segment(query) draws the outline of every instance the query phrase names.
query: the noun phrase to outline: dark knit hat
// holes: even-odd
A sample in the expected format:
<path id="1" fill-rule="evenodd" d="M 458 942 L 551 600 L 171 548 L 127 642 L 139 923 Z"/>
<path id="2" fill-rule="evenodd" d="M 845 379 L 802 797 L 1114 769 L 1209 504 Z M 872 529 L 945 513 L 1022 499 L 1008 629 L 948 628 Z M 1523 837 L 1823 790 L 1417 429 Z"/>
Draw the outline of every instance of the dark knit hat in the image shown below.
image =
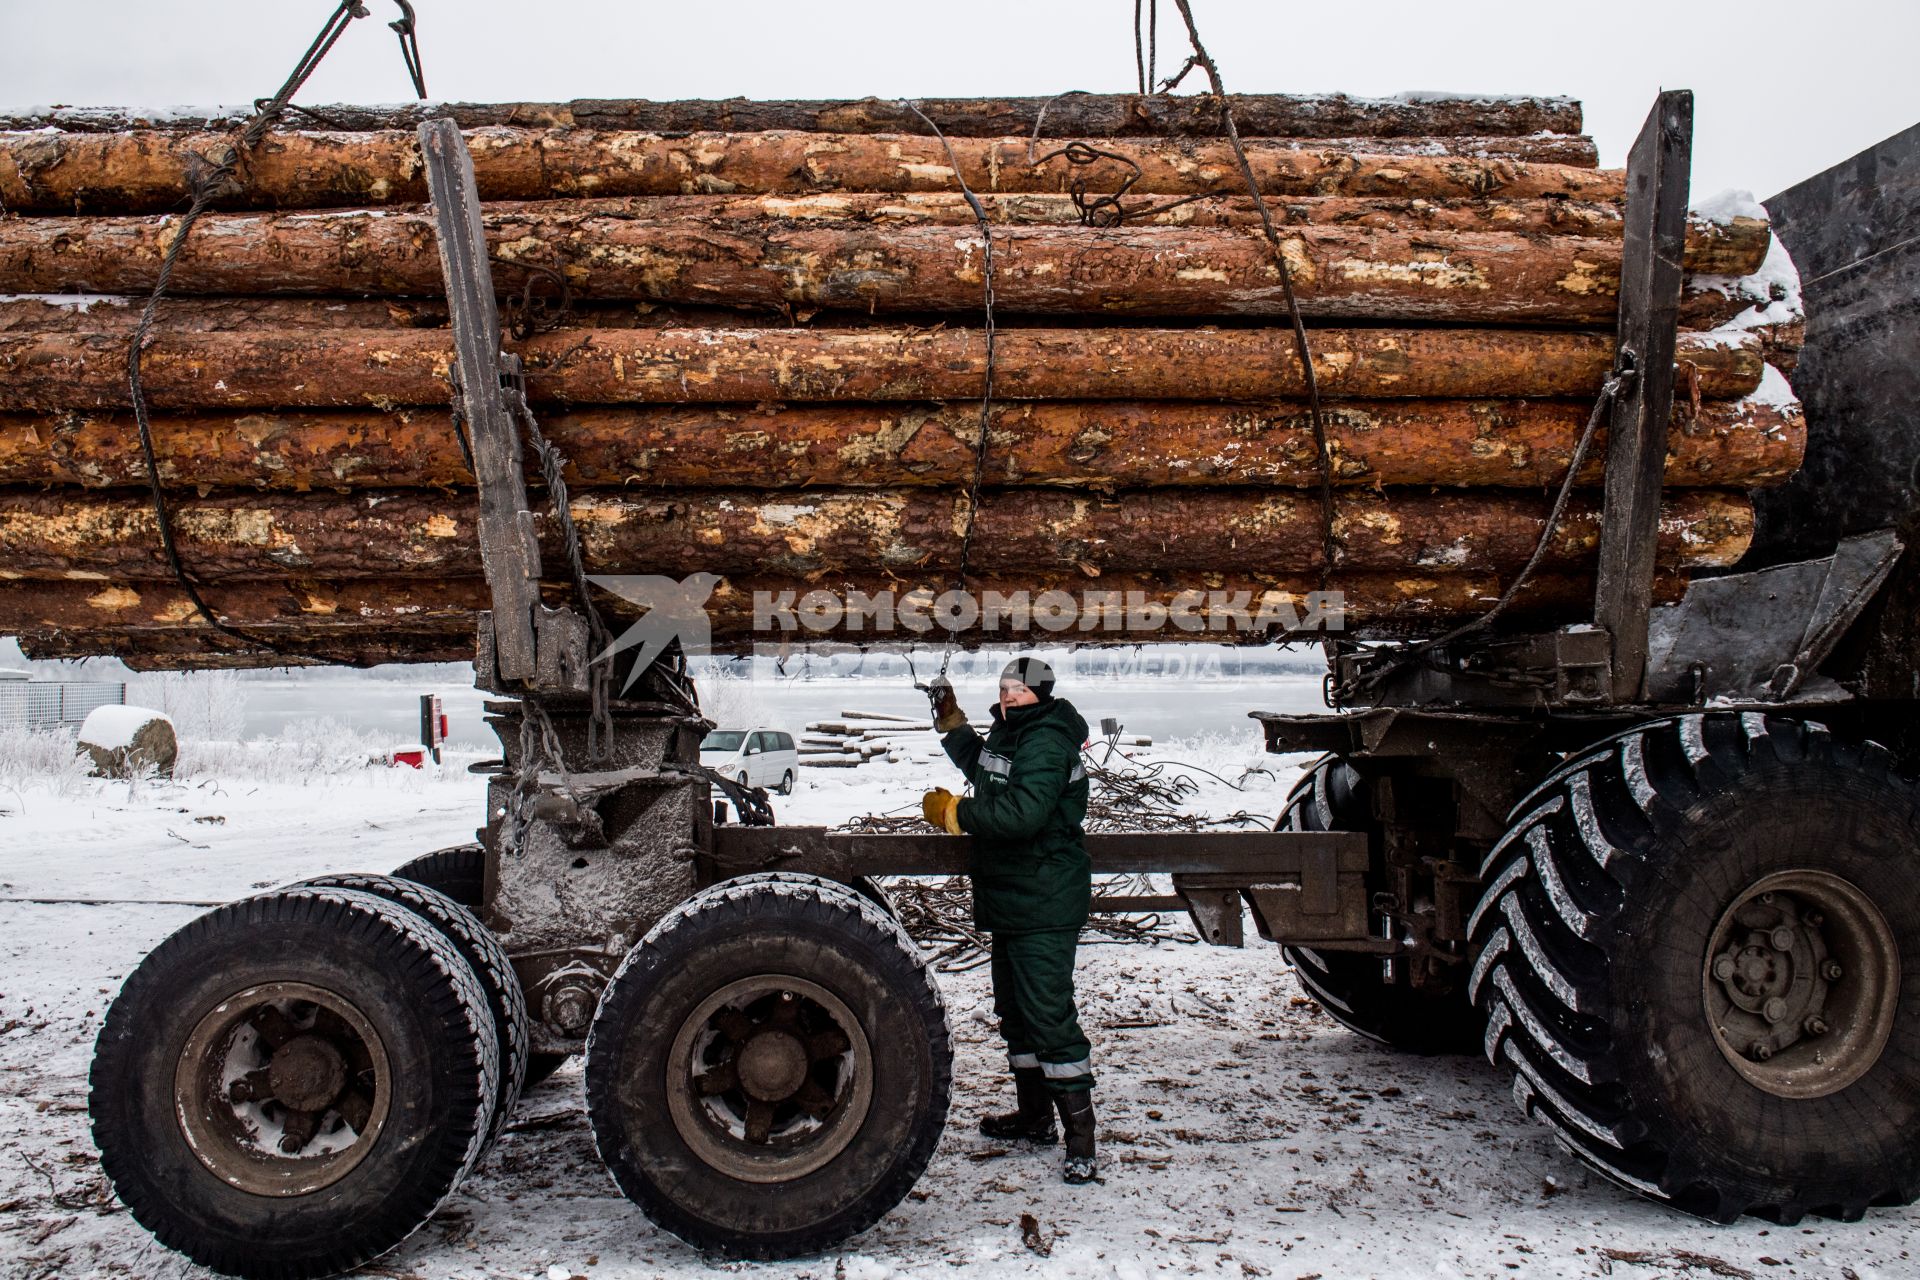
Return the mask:
<path id="1" fill-rule="evenodd" d="M 1038 700 L 1044 702 L 1052 698 L 1055 681 L 1054 671 L 1044 660 L 1034 656 L 1023 656 L 1010 661 L 999 676 L 1002 681 L 1015 679 L 1032 691 Z"/>

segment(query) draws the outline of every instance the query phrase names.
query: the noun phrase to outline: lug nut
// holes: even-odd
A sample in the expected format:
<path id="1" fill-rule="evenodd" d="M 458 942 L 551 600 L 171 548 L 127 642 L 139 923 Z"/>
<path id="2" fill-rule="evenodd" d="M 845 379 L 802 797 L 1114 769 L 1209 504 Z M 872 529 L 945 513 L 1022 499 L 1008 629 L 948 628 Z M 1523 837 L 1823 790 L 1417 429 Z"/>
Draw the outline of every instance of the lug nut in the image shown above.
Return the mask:
<path id="1" fill-rule="evenodd" d="M 1759 1061 L 1764 1062 L 1770 1060 L 1774 1052 L 1770 1043 L 1763 1041 L 1755 1041 L 1750 1047 L 1750 1056 Z"/>
<path id="2" fill-rule="evenodd" d="M 1735 962 L 1731 956 L 1723 954 L 1715 959 L 1713 966 L 1713 974 L 1716 979 L 1723 982 L 1730 980 L 1734 976 Z"/>
<path id="3" fill-rule="evenodd" d="M 1771 1023 L 1782 1022 L 1788 1013 L 1786 1001 L 1780 997 L 1774 997 L 1767 1000 L 1763 1007 L 1763 1016 Z"/>
<path id="4" fill-rule="evenodd" d="M 1806 1033 L 1811 1036 L 1820 1036 L 1826 1034 L 1829 1029 L 1828 1023 L 1818 1016 L 1811 1016 L 1804 1021 L 1803 1028 Z"/>
<path id="5" fill-rule="evenodd" d="M 1822 968 L 1822 976 L 1829 981 L 1838 981 L 1843 975 L 1844 971 L 1842 966 L 1836 961 L 1827 961 Z"/>
<path id="6" fill-rule="evenodd" d="M 1788 926 L 1780 926 L 1773 929 L 1769 936 L 1770 945 L 1775 950 L 1781 952 L 1790 952 L 1794 942 L 1794 932 Z"/>

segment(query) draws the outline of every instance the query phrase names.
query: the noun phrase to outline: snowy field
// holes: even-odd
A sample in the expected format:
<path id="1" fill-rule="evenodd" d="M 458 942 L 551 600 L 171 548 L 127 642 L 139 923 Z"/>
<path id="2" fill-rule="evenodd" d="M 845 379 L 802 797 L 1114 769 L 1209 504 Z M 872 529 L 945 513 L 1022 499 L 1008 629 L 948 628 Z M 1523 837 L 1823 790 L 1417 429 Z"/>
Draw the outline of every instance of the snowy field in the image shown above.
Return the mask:
<path id="1" fill-rule="evenodd" d="M 1642 1202 L 1591 1176 L 1513 1106 L 1499 1077 L 1478 1060 L 1402 1058 L 1340 1030 L 1307 1002 L 1269 943 L 1229 952 L 1192 943 L 1181 924 L 1157 944 L 1087 946 L 1080 967 L 1084 1019 L 1096 1043 L 1103 1182 L 1074 1190 L 1058 1183 L 1057 1154 L 1004 1149 L 974 1133 L 979 1114 L 1006 1101 L 984 969 L 942 978 L 960 1053 L 954 1110 L 930 1171 L 908 1201 L 840 1254 L 782 1264 L 711 1264 L 654 1228 L 614 1190 L 593 1153 L 575 1065 L 532 1092 L 501 1143 L 437 1219 L 362 1275 L 437 1279 L 695 1276 L 724 1270 L 780 1280 L 861 1280 L 916 1276 L 1339 1278 L 1348 1276 L 1905 1277 L 1920 1274 L 1920 1213 L 1878 1210 L 1859 1224 L 1709 1227 Z M 61 744 L 0 736 L 0 1276 L 202 1276 L 156 1244 L 110 1201 L 86 1132 L 86 1070 L 101 1015 L 131 966 L 202 907 L 321 871 L 389 869 L 421 851 L 469 839 L 482 811 L 482 782 L 463 771 L 473 749 L 430 771 L 362 767 L 385 736 L 284 726 L 276 744 L 187 741 L 178 782 L 102 782 L 63 765 Z M 1263 756 L 1239 708 L 1312 706 L 1312 680 L 1275 678 L 1226 694 L 1233 716 L 1138 753 L 1196 769 L 1195 812 L 1274 814 L 1302 761 Z M 955 781 L 928 736 L 897 763 L 805 772 L 798 795 L 775 802 L 787 822 L 838 822 L 865 812 L 912 812 L 924 787 Z M 800 694 L 733 689 L 727 713 L 789 727 L 850 707 L 913 712 L 918 694 L 868 682 L 815 681 Z M 1085 712 L 1141 722 L 1165 713 L 1118 684 L 1087 692 Z M 991 678 L 962 680 L 963 703 L 978 714 Z M 231 686 L 205 718 L 231 725 L 237 713 Z"/>

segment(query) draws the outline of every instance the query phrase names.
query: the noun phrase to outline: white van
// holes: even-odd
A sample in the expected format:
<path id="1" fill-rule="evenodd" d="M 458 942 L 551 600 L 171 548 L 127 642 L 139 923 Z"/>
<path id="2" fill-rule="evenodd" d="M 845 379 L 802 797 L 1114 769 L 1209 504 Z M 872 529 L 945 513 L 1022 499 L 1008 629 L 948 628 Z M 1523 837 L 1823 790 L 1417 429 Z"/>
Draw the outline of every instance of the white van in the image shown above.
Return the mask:
<path id="1" fill-rule="evenodd" d="M 716 729 L 707 735 L 700 747 L 700 763 L 743 785 L 770 788 L 783 795 L 792 794 L 797 775 L 798 757 L 793 737 L 785 732 L 767 729 L 742 730 Z"/>

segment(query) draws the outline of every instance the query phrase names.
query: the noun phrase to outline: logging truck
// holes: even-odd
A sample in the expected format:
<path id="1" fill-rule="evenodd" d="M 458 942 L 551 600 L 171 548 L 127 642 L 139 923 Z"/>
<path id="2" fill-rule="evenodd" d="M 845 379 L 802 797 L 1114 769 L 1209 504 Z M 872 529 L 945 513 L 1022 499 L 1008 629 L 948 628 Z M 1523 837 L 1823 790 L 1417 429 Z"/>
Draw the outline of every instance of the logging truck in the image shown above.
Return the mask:
<path id="1" fill-rule="evenodd" d="M 1604 1177 L 1703 1218 L 1850 1218 L 1920 1197 L 1920 643 L 1920 573 L 1910 552 L 1920 378 L 1920 130 L 1909 131 L 1771 201 L 1772 220 L 1807 281 L 1808 331 L 1795 382 L 1811 423 L 1806 462 L 1788 486 L 1760 497 L 1754 545 L 1738 568 L 1656 595 L 1661 477 L 1672 439 L 1692 98 L 1663 93 L 1630 156 L 1615 340 L 1630 380 L 1608 418 L 1597 578 L 1583 622 L 1533 630 L 1509 620 L 1420 645 L 1330 644 L 1327 714 L 1251 713 L 1274 753 L 1322 752 L 1271 832 L 1090 835 L 1095 872 L 1164 875 L 1205 943 L 1241 947 L 1248 917 L 1333 1019 L 1413 1053 L 1480 1052 L 1511 1079 L 1514 1099 Z M 162 1242 L 215 1269 L 247 1276 L 318 1276 L 361 1265 L 432 1216 L 501 1131 L 523 1086 L 579 1054 L 598 1158 L 647 1217 L 697 1248 L 733 1258 L 784 1258 L 834 1247 L 892 1211 L 929 1165 L 948 1113 L 954 1050 L 938 983 L 890 909 L 882 878 L 963 874 L 968 840 L 943 834 L 851 834 L 775 822 L 764 797 L 699 767 L 706 722 L 669 659 L 618 676 L 597 698 L 590 620 L 538 595 L 519 433 L 470 159 L 454 125 L 427 119 L 418 136 L 448 302 L 490 597 L 473 658 L 500 741 L 481 838 L 379 875 L 329 876 L 230 904 L 180 929 L 129 975 L 102 1028 L 92 1072 L 92 1130 L 119 1198 Z M 727 823 L 717 787 L 746 820 Z"/>

